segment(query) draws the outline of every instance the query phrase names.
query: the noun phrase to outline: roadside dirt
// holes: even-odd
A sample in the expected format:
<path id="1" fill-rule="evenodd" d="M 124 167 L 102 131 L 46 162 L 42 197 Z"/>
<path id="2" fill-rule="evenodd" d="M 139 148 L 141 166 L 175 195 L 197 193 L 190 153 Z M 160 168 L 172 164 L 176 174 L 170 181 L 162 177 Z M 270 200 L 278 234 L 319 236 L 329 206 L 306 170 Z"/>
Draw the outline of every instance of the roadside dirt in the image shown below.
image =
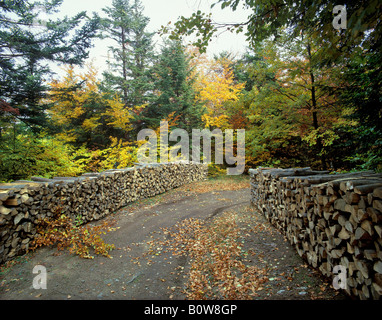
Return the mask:
<path id="1" fill-rule="evenodd" d="M 255 266 L 264 271 L 264 281 L 250 297 L 252 299 L 286 299 L 301 300 L 324 299 L 347 299 L 344 295 L 332 289 L 330 281 L 321 277 L 319 273 L 308 267 L 282 235 L 249 205 L 249 187 L 234 190 L 234 186 L 222 188 L 216 182 L 216 191 L 211 183 L 203 182 L 176 189 L 162 195 L 127 206 L 107 218 L 115 221 L 116 231 L 108 233 L 104 236 L 105 242 L 114 244 L 116 248 L 111 253 L 112 258 L 97 256 L 93 259 L 84 259 L 53 248 L 42 248 L 18 258 L 18 263 L 0 267 L 0 300 L 30 299 L 43 300 L 59 300 L 63 299 L 82 300 L 112 300 L 116 299 L 145 300 L 174 300 L 187 298 L 191 260 L 187 255 L 178 256 L 158 245 L 169 237 L 165 230 L 186 219 L 197 219 L 209 226 L 213 226 L 217 219 L 224 214 L 230 214 L 241 230 L 238 240 L 241 244 L 242 260 L 248 267 Z M 35 275 L 32 268 L 37 265 L 44 265 L 47 271 L 47 290 L 35 290 L 32 285 Z"/>

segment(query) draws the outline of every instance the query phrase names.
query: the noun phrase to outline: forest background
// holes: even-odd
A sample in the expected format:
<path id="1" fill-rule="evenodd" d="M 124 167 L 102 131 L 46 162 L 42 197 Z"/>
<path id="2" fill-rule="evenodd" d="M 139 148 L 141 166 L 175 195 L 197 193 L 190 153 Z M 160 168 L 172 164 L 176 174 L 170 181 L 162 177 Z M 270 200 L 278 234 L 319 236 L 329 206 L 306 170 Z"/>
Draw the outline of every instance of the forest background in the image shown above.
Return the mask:
<path id="1" fill-rule="evenodd" d="M 46 15 L 59 11 L 62 0 L 27 1 L 3 0 L 0 6 L 0 183 L 34 177 L 77 176 L 87 172 L 132 166 L 137 160 L 137 134 L 142 129 L 149 128 L 158 131 L 160 120 L 167 120 L 171 128 L 182 128 L 191 134 L 192 129 L 246 129 L 246 166 L 309 167 L 337 172 L 355 170 L 382 170 L 381 71 L 381 3 L 377 1 L 347 1 L 346 29 L 336 30 L 332 24 L 335 1 L 291 0 L 216 0 L 214 4 L 224 10 L 236 10 L 239 6 L 248 10 L 248 20 L 238 23 L 215 23 L 207 13 L 198 11 L 189 17 L 180 17 L 176 23 L 165 24 L 160 31 L 163 41 L 158 51 L 154 47 L 153 34 L 146 30 L 150 18 L 145 16 L 141 0 L 113 0 L 112 5 L 103 9 L 107 18 L 84 12 L 60 19 L 41 19 L 41 7 Z M 239 56 L 224 51 L 210 59 L 204 52 L 213 35 L 222 32 L 245 33 L 248 43 L 247 53 Z M 96 38 L 112 40 L 106 70 L 101 72 L 91 63 L 84 64 Z M 53 76 L 51 63 L 63 66 L 64 76 Z M 226 165 L 210 164 L 210 174 L 219 174 Z M 185 41 L 190 34 L 197 38 L 191 43 Z M 75 66 L 82 66 L 84 71 L 78 72 Z"/>

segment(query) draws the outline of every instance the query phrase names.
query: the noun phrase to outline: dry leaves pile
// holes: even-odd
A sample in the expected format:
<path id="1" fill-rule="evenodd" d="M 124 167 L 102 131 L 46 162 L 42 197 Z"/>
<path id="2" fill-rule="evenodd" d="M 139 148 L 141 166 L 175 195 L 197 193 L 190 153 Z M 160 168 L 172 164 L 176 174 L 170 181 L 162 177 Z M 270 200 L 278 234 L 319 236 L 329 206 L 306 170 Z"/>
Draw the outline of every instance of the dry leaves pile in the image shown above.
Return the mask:
<path id="1" fill-rule="evenodd" d="M 108 220 L 104 220 L 101 224 L 95 225 L 85 224 L 87 225 L 80 225 L 73 222 L 71 218 L 63 214 L 60 214 L 53 219 L 46 218 L 38 222 L 37 236 L 33 239 L 29 248 L 31 250 L 35 250 L 39 247 L 57 245 L 57 249 L 60 250 L 68 249 L 69 253 L 74 253 L 83 258 L 94 259 L 94 256 L 90 254 L 90 249 L 93 249 L 95 254 L 105 256 L 111 258 L 109 252 L 116 247 L 112 244 L 105 243 L 101 236 L 107 232 L 115 231 L 117 229 L 110 226 L 115 222 Z"/>
<path id="2" fill-rule="evenodd" d="M 150 247 L 149 254 L 156 254 L 163 251 L 169 251 L 175 256 L 187 255 L 191 264 L 185 294 L 188 299 L 250 299 L 257 295 L 256 291 L 267 281 L 266 270 L 246 264 L 246 256 L 249 254 L 242 249 L 243 237 L 237 224 L 237 214 L 231 213 L 225 213 L 209 224 L 199 219 L 191 218 L 182 221 L 170 229 L 162 229 L 167 238 L 164 242 L 153 241 L 149 242 Z"/>

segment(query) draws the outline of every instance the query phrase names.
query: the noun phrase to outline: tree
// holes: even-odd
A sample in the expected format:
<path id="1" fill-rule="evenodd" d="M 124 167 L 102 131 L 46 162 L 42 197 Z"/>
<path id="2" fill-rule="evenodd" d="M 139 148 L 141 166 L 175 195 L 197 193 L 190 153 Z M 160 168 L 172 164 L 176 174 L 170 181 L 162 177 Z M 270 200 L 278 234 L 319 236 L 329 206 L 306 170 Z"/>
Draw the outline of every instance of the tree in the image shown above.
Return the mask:
<path id="1" fill-rule="evenodd" d="M 247 60 L 252 61 L 240 70 L 242 78 L 246 74 L 253 86 L 251 90 L 244 92 L 242 97 L 231 106 L 233 111 L 245 110 L 248 119 L 250 124 L 247 128 L 248 144 L 248 154 L 254 158 L 269 163 L 281 161 L 286 165 L 306 165 L 324 168 L 331 164 L 338 165 L 338 152 L 332 152 L 332 146 L 340 137 L 337 128 L 345 123 L 350 124 L 345 118 L 345 114 L 350 109 L 343 109 L 336 98 L 326 89 L 333 87 L 334 83 L 329 69 L 319 68 L 312 64 L 311 58 L 318 50 L 307 37 L 301 36 L 292 41 L 287 38 L 277 44 L 271 40 L 264 42 L 262 48 L 258 46 L 253 53 L 253 58 Z"/>
<path id="2" fill-rule="evenodd" d="M 261 1 L 249 0 L 217 0 L 213 5 L 221 5 L 222 9 L 229 8 L 235 11 L 240 5 L 249 10 L 248 20 L 235 23 L 215 23 L 208 14 L 198 11 L 190 17 L 182 17 L 176 22 L 173 31 L 168 27 L 163 28 L 163 32 L 171 32 L 171 38 L 178 39 L 196 32 L 197 40 L 193 43 L 204 51 L 212 36 L 219 30 L 224 29 L 234 32 L 245 32 L 250 45 L 255 48 L 267 39 L 279 44 L 286 40 L 291 43 L 303 34 L 305 41 L 310 40 L 304 46 L 307 68 L 297 67 L 293 70 L 286 70 L 286 77 L 295 77 L 302 72 L 301 80 L 306 79 L 305 88 L 309 88 L 310 112 L 313 122 L 313 130 L 305 137 L 306 141 L 321 150 L 322 164 L 330 149 L 337 148 L 331 155 L 342 153 L 341 160 L 336 157 L 340 164 L 351 158 L 364 161 L 364 167 L 377 168 L 381 166 L 381 156 L 379 152 L 381 141 L 381 101 L 380 78 L 382 62 L 381 49 L 382 26 L 380 22 L 382 3 L 376 0 L 347 1 L 341 10 L 346 10 L 346 29 L 336 29 L 333 24 L 337 17 L 334 8 L 338 3 L 332 0 L 317 1 L 305 0 L 296 1 L 292 0 Z M 285 87 L 275 87 L 275 94 L 283 94 L 286 99 L 292 101 L 293 97 L 290 92 L 285 92 Z M 349 150 L 361 152 L 355 157 L 348 154 Z M 342 105 L 342 114 L 338 117 L 340 101 Z M 333 126 L 327 126 L 332 119 L 336 119 Z M 318 95 L 325 98 L 326 102 L 319 101 Z M 303 83 L 291 82 L 297 87 Z M 303 74 L 310 76 L 305 79 Z M 366 140 L 371 143 L 359 142 Z M 337 140 L 344 139 L 342 143 Z"/>
<path id="3" fill-rule="evenodd" d="M 201 125 L 202 105 L 195 100 L 196 93 L 193 86 L 195 80 L 189 64 L 190 59 L 181 43 L 176 41 L 167 41 L 162 48 L 159 56 L 153 67 L 152 72 L 154 79 L 154 96 L 151 103 L 142 111 L 142 120 L 146 123 L 148 127 L 156 128 L 159 126 L 160 120 L 168 118 L 170 114 L 174 113 L 174 116 L 178 118 L 179 127 L 191 132 L 192 128 L 199 128 Z"/>
<path id="4" fill-rule="evenodd" d="M 132 118 L 130 110 L 125 107 L 123 102 L 117 94 L 113 94 L 102 92 L 100 88 L 100 84 L 97 78 L 97 72 L 92 65 L 88 65 L 86 73 L 80 74 L 76 74 L 73 66 L 66 67 L 66 75 L 62 81 L 54 81 L 50 84 L 51 88 L 49 95 L 49 102 L 52 106 L 49 113 L 52 121 L 52 127 L 55 127 L 55 136 L 59 139 L 79 147 L 85 144 L 87 148 L 94 149 L 105 148 L 112 142 L 110 137 L 121 138 L 126 138 L 127 134 L 132 129 L 130 124 Z"/>
<path id="5" fill-rule="evenodd" d="M 380 50 L 382 41 L 381 42 L 382 27 L 380 23 L 382 4 L 377 0 L 370 1 L 366 0 L 354 0 L 346 2 L 347 18 L 346 24 L 348 32 L 344 30 L 337 31 L 333 26 L 334 17 L 333 10 L 339 2 L 331 0 L 316 1 L 308 0 L 278 0 L 274 1 L 268 0 L 264 1 L 248 0 L 217 0 L 211 7 L 220 4 L 222 9 L 229 8 L 234 11 L 240 6 L 250 11 L 246 21 L 234 23 L 216 23 L 211 19 L 211 15 L 198 11 L 190 17 L 180 17 L 171 33 L 172 38 L 177 38 L 196 33 L 197 39 L 194 44 L 204 50 L 212 36 L 221 29 L 233 32 L 245 32 L 249 42 L 254 45 L 274 35 L 276 39 L 282 34 L 282 30 L 288 29 L 291 38 L 298 36 L 301 31 L 316 39 L 320 43 L 321 51 L 326 53 L 326 62 L 331 62 L 344 55 L 351 53 L 352 49 L 362 44 L 369 50 Z M 169 26 L 161 31 L 170 32 Z"/>
<path id="6" fill-rule="evenodd" d="M 234 101 L 238 100 L 240 92 L 245 87 L 244 83 L 237 83 L 234 78 L 234 72 L 232 68 L 233 61 L 223 55 L 207 62 L 204 66 L 198 66 L 199 71 L 194 85 L 198 93 L 197 98 L 200 102 L 204 104 L 207 112 L 203 114 L 202 119 L 205 123 L 206 127 L 216 127 L 224 129 L 228 127 L 228 120 L 229 118 L 225 111 L 226 111 L 225 106 L 228 101 Z"/>
<path id="7" fill-rule="evenodd" d="M 91 19 L 86 16 L 86 12 L 81 12 L 72 18 L 66 17 L 59 19 L 43 21 L 39 16 L 43 7 L 47 15 L 56 12 L 63 0 L 47 0 L 38 2 L 29 0 L 25 1 L 17 0 L 6 0 L 0 2 L 0 64 L 2 71 L 0 75 L 0 98 L 8 102 L 11 106 L 19 109 L 20 114 L 17 118 L 35 129 L 46 125 L 46 106 L 39 103 L 45 94 L 47 88 L 43 81 L 52 73 L 46 62 L 51 61 L 62 63 L 81 64 L 88 56 L 88 50 L 91 45 L 91 41 L 96 35 L 100 20 L 95 16 Z"/>
<path id="8" fill-rule="evenodd" d="M 102 10 L 107 14 L 107 18 L 103 20 L 103 29 L 105 38 L 109 38 L 115 41 L 116 45 L 109 47 L 113 59 L 108 61 L 109 70 L 104 73 L 106 87 L 110 90 L 115 90 L 122 96 L 125 106 L 132 108 L 133 107 L 142 105 L 147 102 L 147 93 L 153 89 L 151 83 L 149 76 L 149 69 L 153 56 L 153 49 L 152 40 L 153 34 L 146 31 L 150 19 L 143 15 L 143 7 L 140 0 L 134 0 L 132 5 L 128 0 L 113 0 L 112 7 L 108 7 Z"/>

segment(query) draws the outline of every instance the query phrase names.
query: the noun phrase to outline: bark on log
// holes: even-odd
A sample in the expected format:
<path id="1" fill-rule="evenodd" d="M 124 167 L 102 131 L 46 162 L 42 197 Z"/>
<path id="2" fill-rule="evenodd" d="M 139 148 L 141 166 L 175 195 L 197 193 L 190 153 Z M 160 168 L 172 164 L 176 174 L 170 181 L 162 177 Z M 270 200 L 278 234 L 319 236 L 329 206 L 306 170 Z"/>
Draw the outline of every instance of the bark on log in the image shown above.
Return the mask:
<path id="1" fill-rule="evenodd" d="M 349 287 L 346 292 L 361 299 L 376 299 L 382 297 L 378 290 L 382 283 L 376 283 L 376 279 L 382 279 L 380 264 L 382 260 L 382 175 L 371 171 L 336 175 L 329 175 L 325 173 L 315 172 L 307 167 L 297 173 L 296 169 L 259 169 L 250 171 L 251 179 L 251 203 L 258 208 L 261 213 L 284 234 L 295 247 L 299 255 L 306 259 L 309 264 L 317 268 L 325 275 L 330 275 L 334 266 L 342 262 L 348 269 L 348 281 Z"/>

